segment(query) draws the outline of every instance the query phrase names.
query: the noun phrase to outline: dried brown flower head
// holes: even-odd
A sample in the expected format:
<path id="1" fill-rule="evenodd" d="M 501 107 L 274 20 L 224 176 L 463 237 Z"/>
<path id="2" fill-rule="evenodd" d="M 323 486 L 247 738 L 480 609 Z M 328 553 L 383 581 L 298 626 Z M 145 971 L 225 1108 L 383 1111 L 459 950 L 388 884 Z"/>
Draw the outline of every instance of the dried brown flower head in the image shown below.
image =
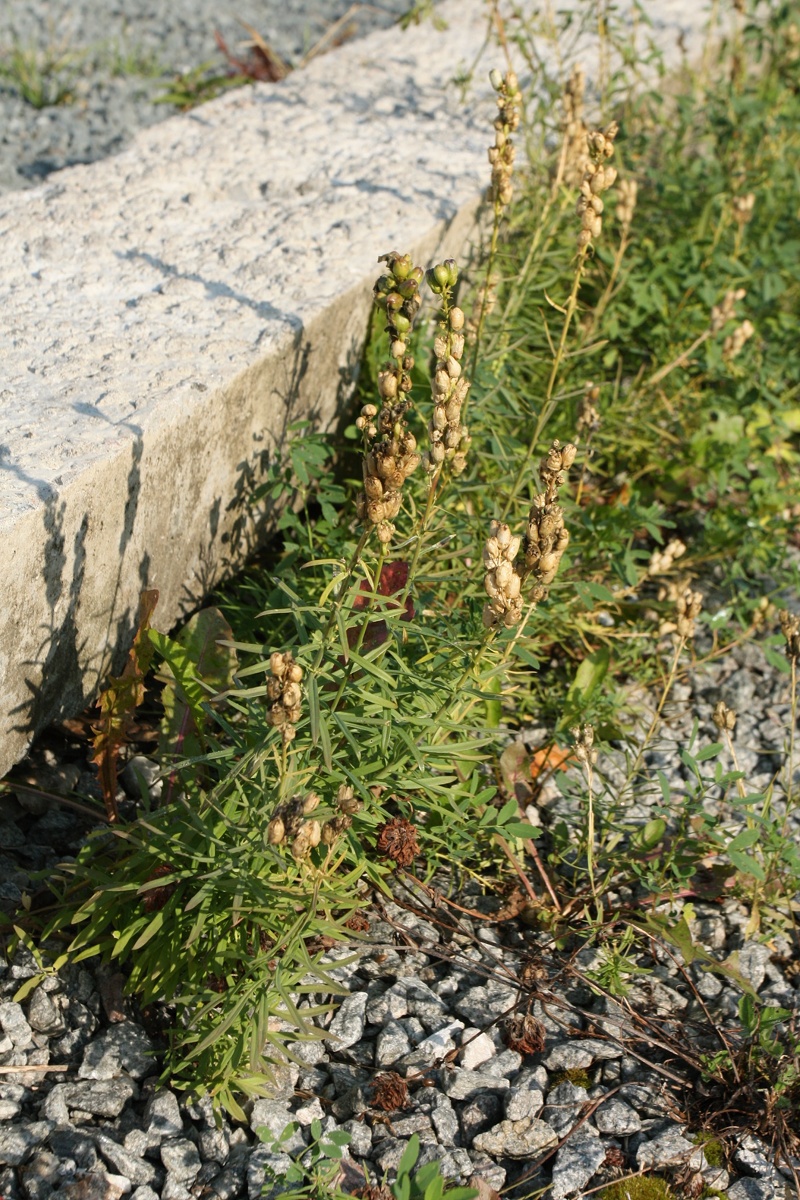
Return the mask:
<path id="1" fill-rule="evenodd" d="M 359 911 L 351 916 L 345 923 L 346 928 L 354 932 L 368 932 L 370 928 L 369 920 L 363 912 Z"/>
<path id="2" fill-rule="evenodd" d="M 543 1023 L 531 1014 L 513 1014 L 507 1022 L 503 1034 L 503 1039 L 507 1047 L 511 1050 L 526 1055 L 538 1053 L 544 1049 L 546 1032 Z"/>
<path id="3" fill-rule="evenodd" d="M 626 1161 L 626 1155 L 620 1147 L 612 1146 L 607 1150 L 603 1165 L 606 1167 L 616 1171 L 624 1169 Z"/>
<path id="4" fill-rule="evenodd" d="M 378 828 L 377 835 L 376 848 L 379 855 L 391 859 L 400 867 L 409 867 L 420 852 L 415 829 L 412 823 L 404 818 L 397 817 L 391 819 Z"/>
<path id="5" fill-rule="evenodd" d="M 143 904 L 146 912 L 150 913 L 163 909 L 167 902 L 174 893 L 177 887 L 177 883 L 173 881 L 167 884 L 154 888 L 149 889 L 143 893 Z M 169 863 L 157 866 L 148 876 L 148 882 L 170 875 L 175 872 L 175 867 Z"/>
<path id="6" fill-rule="evenodd" d="M 370 1085 L 372 1106 L 386 1112 L 394 1112 L 409 1106 L 409 1091 L 405 1079 L 395 1072 L 389 1071 L 376 1076 Z"/>

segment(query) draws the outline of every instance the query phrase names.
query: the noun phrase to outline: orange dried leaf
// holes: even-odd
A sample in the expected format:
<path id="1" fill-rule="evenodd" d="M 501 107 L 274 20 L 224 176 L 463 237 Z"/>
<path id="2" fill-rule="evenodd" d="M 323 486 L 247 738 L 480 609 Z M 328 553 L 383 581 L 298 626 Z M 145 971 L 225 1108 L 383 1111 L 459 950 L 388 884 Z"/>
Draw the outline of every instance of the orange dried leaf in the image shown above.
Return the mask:
<path id="1" fill-rule="evenodd" d="M 567 771 L 572 752 L 568 749 L 562 749 L 554 744 L 537 750 L 532 756 L 530 770 L 532 779 L 537 779 L 543 772 L 558 770 Z"/>

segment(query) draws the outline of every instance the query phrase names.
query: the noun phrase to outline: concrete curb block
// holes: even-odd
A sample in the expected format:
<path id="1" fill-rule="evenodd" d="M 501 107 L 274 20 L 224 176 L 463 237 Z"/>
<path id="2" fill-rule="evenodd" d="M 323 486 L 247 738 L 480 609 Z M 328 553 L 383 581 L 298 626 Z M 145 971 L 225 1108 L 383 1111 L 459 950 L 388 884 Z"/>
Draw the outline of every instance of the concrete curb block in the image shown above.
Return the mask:
<path id="1" fill-rule="evenodd" d="M 438 9 L 448 26 L 382 30 L 320 59 L 279 85 L 255 85 L 141 132 L 132 148 L 106 162 L 61 171 L 40 189 L 0 197 L 0 233 L 5 275 L 0 283 L 0 532 L 5 558 L 0 591 L 0 776 L 24 755 L 36 731 L 83 708 L 109 671 L 120 669 L 132 634 L 142 587 L 158 587 L 157 627 L 167 630 L 255 548 L 265 521 L 247 503 L 264 465 L 278 452 L 290 422 L 308 416 L 326 428 L 335 418 L 359 360 L 379 253 L 398 247 L 424 262 L 459 252 L 470 238 L 487 176 L 493 102 L 486 76 L 501 56 L 485 53 L 466 101 L 452 80 L 477 64 L 486 38 L 488 9 L 483 0 L 449 0 Z M 680 0 L 670 14 L 695 29 L 700 19 Z"/>
<path id="2" fill-rule="evenodd" d="M 3 345 L 0 531 L 6 559 L 0 591 L 0 775 L 25 753 L 33 734 L 55 719 L 79 711 L 127 650 L 143 585 L 160 589 L 156 625 L 167 630 L 255 547 L 262 523 L 247 499 L 293 420 L 308 416 L 324 427 L 332 423 L 359 361 L 379 252 L 410 248 L 421 262 L 463 249 L 485 182 L 491 108 L 488 87 L 463 107 L 451 78 L 475 58 L 485 35 L 484 6 L 477 0 L 444 6 L 449 29 L 383 30 L 322 59 L 280 85 L 251 87 L 142 132 L 131 150 L 102 163 L 60 172 L 46 187 L 0 199 L 0 226 L 5 264 L 0 340 Z"/>

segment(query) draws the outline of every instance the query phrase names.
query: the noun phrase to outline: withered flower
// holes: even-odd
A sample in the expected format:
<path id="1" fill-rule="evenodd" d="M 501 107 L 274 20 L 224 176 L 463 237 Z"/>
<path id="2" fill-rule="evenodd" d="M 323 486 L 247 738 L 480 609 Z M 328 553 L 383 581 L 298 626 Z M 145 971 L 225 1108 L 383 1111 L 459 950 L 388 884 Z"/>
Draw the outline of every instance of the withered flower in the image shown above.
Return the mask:
<path id="1" fill-rule="evenodd" d="M 412 823 L 406 819 L 397 817 L 391 819 L 378 828 L 376 848 L 379 855 L 391 859 L 400 867 L 409 867 L 420 852 L 415 829 Z"/>

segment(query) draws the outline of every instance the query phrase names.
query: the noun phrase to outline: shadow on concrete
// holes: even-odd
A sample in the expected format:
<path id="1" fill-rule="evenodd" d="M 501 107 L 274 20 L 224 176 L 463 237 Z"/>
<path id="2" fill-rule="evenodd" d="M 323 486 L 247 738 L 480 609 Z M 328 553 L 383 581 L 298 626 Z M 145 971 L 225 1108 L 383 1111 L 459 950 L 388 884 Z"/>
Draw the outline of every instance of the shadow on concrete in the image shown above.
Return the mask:
<path id="1" fill-rule="evenodd" d="M 23 662 L 22 667 L 38 667 L 39 682 L 29 676 L 24 680 L 30 697 L 10 713 L 19 718 L 12 729 L 32 737 L 51 722 L 79 710 L 100 685 L 106 672 L 120 672 L 135 632 L 139 597 L 115 617 L 114 613 L 121 585 L 123 561 L 132 539 L 139 503 L 143 441 L 140 428 L 123 422 L 133 435 L 118 549 L 118 562 L 113 593 L 109 606 L 104 650 L 97 654 L 94 662 L 86 660 L 86 639 L 80 640 L 78 618 L 83 587 L 88 568 L 87 541 L 92 521 L 88 512 L 84 512 L 72 541 L 72 568 L 68 573 L 67 537 L 65 530 L 67 503 L 51 485 L 31 478 L 13 464 L 0 459 L 0 467 L 35 485 L 42 504 L 42 517 L 45 535 L 41 571 L 50 618 L 34 657 Z M 142 589 L 148 586 L 150 559 L 146 552 L 137 567 Z M 99 410 L 87 405 L 74 405 L 77 410 L 115 425 Z M 99 513 L 103 520 L 114 519 L 101 509 Z M 67 604 L 60 618 L 56 615 Z"/>

